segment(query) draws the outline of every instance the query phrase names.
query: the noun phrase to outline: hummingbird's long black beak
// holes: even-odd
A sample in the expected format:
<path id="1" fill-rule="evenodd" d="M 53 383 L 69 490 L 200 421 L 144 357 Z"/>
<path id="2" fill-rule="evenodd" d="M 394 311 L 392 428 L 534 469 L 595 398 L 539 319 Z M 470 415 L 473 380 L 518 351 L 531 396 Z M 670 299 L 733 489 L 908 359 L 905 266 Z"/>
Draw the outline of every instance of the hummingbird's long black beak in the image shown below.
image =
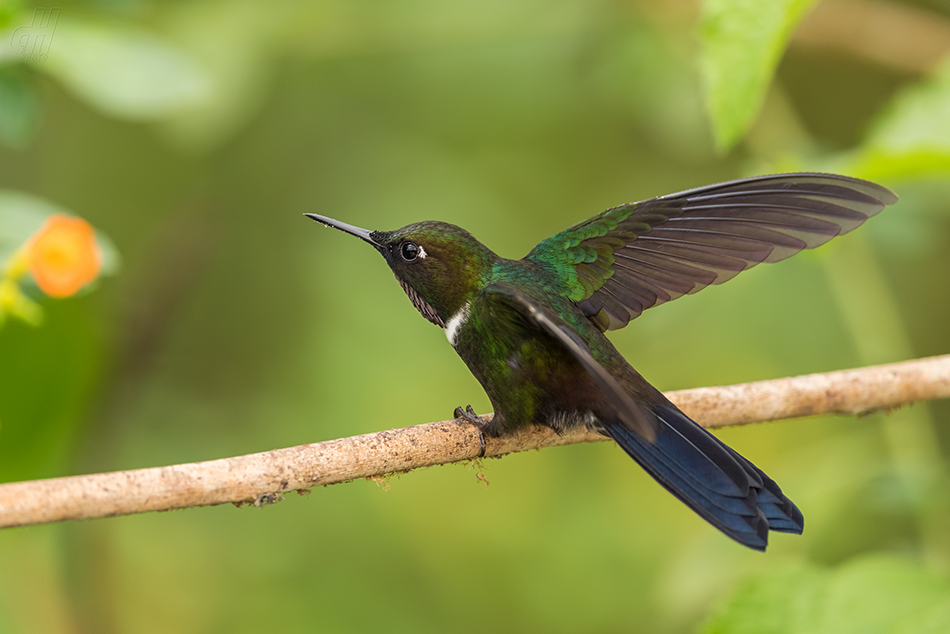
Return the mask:
<path id="1" fill-rule="evenodd" d="M 383 245 L 372 239 L 370 231 L 342 222 L 333 219 L 328 217 L 310 213 L 305 213 L 304 215 L 328 227 L 332 227 L 357 237 L 367 242 L 379 250 Z"/>

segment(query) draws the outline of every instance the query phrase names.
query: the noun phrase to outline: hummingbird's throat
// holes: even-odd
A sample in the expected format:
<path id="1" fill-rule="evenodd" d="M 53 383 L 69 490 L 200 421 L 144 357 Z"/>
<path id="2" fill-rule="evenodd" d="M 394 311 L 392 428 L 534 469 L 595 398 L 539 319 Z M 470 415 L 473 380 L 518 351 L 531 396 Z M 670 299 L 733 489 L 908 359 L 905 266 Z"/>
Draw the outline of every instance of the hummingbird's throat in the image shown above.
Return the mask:
<path id="1" fill-rule="evenodd" d="M 420 297 L 418 293 L 412 287 L 397 276 L 396 276 L 401 286 L 406 293 L 417 310 L 430 322 L 444 328 L 446 324 L 433 307 Z"/>

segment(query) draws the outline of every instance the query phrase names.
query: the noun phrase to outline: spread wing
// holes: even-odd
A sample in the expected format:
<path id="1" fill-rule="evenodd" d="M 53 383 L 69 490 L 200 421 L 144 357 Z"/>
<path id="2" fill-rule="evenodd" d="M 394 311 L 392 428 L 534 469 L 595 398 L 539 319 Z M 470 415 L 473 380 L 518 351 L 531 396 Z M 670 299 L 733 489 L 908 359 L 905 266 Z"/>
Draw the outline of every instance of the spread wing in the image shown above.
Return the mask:
<path id="1" fill-rule="evenodd" d="M 599 363 L 593 357 L 588 347 L 559 316 L 535 303 L 515 289 L 502 284 L 491 284 L 482 290 L 482 295 L 492 313 L 496 315 L 507 315 L 531 328 L 540 329 L 571 354 L 590 375 L 615 409 L 620 420 L 647 442 L 652 442 L 655 437 L 655 423 L 642 411 L 611 374 Z"/>
<path id="2" fill-rule="evenodd" d="M 834 237 L 849 232 L 898 198 L 892 191 L 870 182 L 834 174 L 792 173 L 749 178 L 722 183 L 615 207 L 541 242 L 524 259 L 555 271 L 558 287 L 545 289 L 569 298 L 603 330 L 620 329 L 646 309 L 727 280 L 759 263 L 780 261 L 804 249 L 815 248 Z"/>

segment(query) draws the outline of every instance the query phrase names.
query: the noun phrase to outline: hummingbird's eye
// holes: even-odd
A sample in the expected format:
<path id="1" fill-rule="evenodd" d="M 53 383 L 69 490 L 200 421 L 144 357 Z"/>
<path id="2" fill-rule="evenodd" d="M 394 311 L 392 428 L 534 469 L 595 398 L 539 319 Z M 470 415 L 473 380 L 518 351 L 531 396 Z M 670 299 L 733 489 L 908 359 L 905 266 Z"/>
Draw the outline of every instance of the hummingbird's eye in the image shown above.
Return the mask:
<path id="1" fill-rule="evenodd" d="M 415 260 L 419 255 L 421 250 L 419 246 L 412 242 L 405 242 L 401 247 L 401 256 L 407 261 Z"/>

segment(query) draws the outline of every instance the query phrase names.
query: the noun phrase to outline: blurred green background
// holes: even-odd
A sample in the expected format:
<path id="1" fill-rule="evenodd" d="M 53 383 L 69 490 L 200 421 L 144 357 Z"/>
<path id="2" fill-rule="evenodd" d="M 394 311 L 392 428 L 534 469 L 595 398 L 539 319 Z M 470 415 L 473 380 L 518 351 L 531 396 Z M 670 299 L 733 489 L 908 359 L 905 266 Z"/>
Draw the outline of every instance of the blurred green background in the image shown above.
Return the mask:
<path id="1" fill-rule="evenodd" d="M 104 0 L 61 3 L 49 49 L 25 60 L 16 38 L 38 36 L 33 4 L 0 2 L 0 189 L 31 194 L 83 216 L 112 240 L 122 258 L 121 270 L 78 298 L 44 302 L 45 322 L 40 328 L 9 320 L 0 331 L 0 482 L 214 459 L 443 419 L 460 403 L 488 412 L 488 399 L 439 331 L 416 314 L 380 257 L 357 241 L 319 227 L 300 214 L 314 211 L 376 230 L 434 218 L 463 226 L 501 255 L 518 258 L 554 232 L 614 205 L 749 174 L 804 169 L 837 171 L 880 181 L 903 199 L 854 233 L 783 263 L 755 268 L 725 285 L 648 312 L 611 338 L 642 374 L 664 390 L 766 379 L 950 352 L 950 8 L 941 0 L 823 2 L 796 27 L 811 1 L 785 0 L 750 8 L 731 0 L 309 2 Z M 808 518 L 804 536 L 774 535 L 767 555 L 749 551 L 723 537 L 665 492 L 610 443 L 560 448 L 395 476 L 384 486 L 359 480 L 261 509 L 228 506 L 0 531 L 0 633 L 142 632 L 827 632 L 945 632 L 950 619 L 950 504 L 946 456 L 950 433 L 950 403 L 944 400 L 863 418 L 821 417 L 723 431 L 719 435 L 776 479 Z M 917 615 L 912 625 L 887 611 L 894 602 Z"/>

